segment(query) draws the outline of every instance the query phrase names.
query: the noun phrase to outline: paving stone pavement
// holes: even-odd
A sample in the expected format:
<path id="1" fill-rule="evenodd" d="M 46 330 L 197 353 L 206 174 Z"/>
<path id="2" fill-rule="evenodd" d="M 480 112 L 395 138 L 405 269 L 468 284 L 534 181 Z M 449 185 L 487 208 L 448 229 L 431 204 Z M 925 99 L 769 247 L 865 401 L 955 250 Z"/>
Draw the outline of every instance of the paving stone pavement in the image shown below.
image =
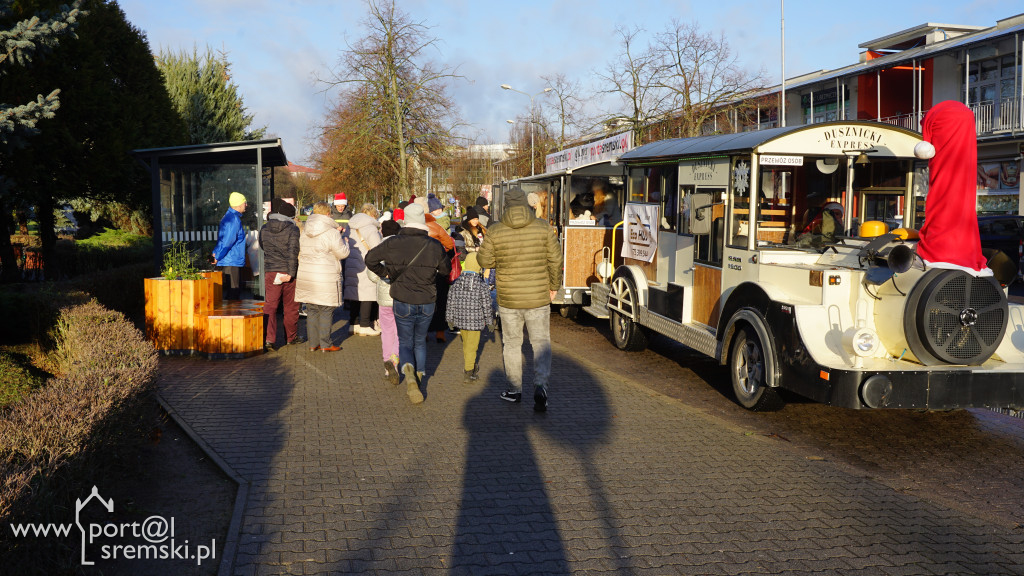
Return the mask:
<path id="1" fill-rule="evenodd" d="M 163 401 L 243 482 L 242 501 L 236 503 L 237 531 L 221 565 L 221 574 L 884 574 L 1024 574 L 1024 531 L 908 495 L 826 461 L 814 460 L 601 369 L 599 351 L 574 349 L 572 341 L 555 341 L 549 412 L 533 413 L 531 397 L 512 405 L 497 398 L 504 386 L 499 343 L 484 341 L 479 383 L 462 384 L 461 341 L 430 342 L 424 404 L 411 405 L 403 388 L 384 383 L 379 338 L 348 336 L 343 321 L 334 325 L 344 350 L 334 353 L 309 352 L 304 344 L 241 361 L 162 358 L 158 388 Z"/>

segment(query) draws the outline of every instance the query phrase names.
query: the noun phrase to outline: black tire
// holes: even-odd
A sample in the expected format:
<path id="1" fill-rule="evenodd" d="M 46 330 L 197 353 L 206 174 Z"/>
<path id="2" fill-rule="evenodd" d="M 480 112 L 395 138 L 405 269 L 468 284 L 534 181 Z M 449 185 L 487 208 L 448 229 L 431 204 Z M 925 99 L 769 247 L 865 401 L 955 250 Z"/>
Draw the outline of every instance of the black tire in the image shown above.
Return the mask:
<path id="1" fill-rule="evenodd" d="M 648 344 L 647 335 L 642 326 L 635 322 L 628 316 L 616 310 L 610 310 L 609 319 L 614 342 L 620 350 L 629 351 L 637 351 L 644 350 Z M 618 278 L 613 281 L 612 289 L 613 296 L 619 303 L 621 307 L 635 313 L 637 300 L 637 292 L 635 286 L 628 280 L 624 278 Z"/>
<path id="2" fill-rule="evenodd" d="M 739 404 L 750 411 L 774 411 L 783 407 L 784 403 L 777 390 L 767 385 L 770 376 L 767 372 L 766 349 L 760 338 L 754 330 L 747 326 L 738 330 L 732 344 L 729 360 L 729 368 L 733 390 Z"/>
<path id="3" fill-rule="evenodd" d="M 578 318 L 581 306 L 577 304 L 562 304 L 559 308 L 559 313 L 561 317 L 566 318 L 571 320 L 575 320 Z"/>

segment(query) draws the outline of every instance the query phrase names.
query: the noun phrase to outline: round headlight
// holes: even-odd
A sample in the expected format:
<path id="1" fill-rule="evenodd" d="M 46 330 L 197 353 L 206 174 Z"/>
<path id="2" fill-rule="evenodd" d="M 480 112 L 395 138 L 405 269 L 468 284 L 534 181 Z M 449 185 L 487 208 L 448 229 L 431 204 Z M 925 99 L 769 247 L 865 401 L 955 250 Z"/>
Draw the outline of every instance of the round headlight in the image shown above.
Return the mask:
<path id="1" fill-rule="evenodd" d="M 847 331 L 845 339 L 848 347 L 858 356 L 863 357 L 873 356 L 880 347 L 880 342 L 877 334 L 869 328 L 863 327 L 855 329 L 851 329 Z"/>
<path id="2" fill-rule="evenodd" d="M 861 332 L 856 335 L 855 348 L 860 352 L 865 353 L 869 353 L 875 348 L 876 344 L 875 338 L 873 334 L 866 332 Z"/>

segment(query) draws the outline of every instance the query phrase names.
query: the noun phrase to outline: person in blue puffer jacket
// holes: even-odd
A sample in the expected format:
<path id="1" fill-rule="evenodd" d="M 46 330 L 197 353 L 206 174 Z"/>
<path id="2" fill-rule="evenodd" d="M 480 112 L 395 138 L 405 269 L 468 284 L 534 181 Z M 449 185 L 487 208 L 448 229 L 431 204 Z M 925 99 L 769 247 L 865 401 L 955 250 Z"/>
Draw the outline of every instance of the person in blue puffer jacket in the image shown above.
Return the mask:
<path id="1" fill-rule="evenodd" d="M 239 192 L 232 192 L 229 196 L 229 208 L 219 224 L 217 243 L 212 252 L 214 264 L 223 271 L 225 295 L 228 300 L 241 300 L 240 270 L 245 264 L 246 251 L 245 234 L 241 221 L 241 215 L 247 207 L 247 198 Z"/>

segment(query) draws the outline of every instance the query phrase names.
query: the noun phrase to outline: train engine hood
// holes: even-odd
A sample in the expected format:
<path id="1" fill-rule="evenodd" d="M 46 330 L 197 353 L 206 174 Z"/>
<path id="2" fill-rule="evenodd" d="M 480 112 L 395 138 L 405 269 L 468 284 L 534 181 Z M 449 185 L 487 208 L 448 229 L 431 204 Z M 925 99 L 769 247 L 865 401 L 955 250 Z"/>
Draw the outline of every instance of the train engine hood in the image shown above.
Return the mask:
<path id="1" fill-rule="evenodd" d="M 865 245 L 858 253 L 858 260 L 865 266 L 861 290 L 873 299 L 873 321 L 882 344 L 890 355 L 916 361 L 927 366 L 946 364 L 971 366 L 982 364 L 994 354 L 1004 337 L 1009 317 L 1008 301 L 1004 290 L 994 276 L 972 274 L 965 270 L 926 266 L 915 254 L 913 243 L 905 243 L 892 239 L 880 238 Z"/>

